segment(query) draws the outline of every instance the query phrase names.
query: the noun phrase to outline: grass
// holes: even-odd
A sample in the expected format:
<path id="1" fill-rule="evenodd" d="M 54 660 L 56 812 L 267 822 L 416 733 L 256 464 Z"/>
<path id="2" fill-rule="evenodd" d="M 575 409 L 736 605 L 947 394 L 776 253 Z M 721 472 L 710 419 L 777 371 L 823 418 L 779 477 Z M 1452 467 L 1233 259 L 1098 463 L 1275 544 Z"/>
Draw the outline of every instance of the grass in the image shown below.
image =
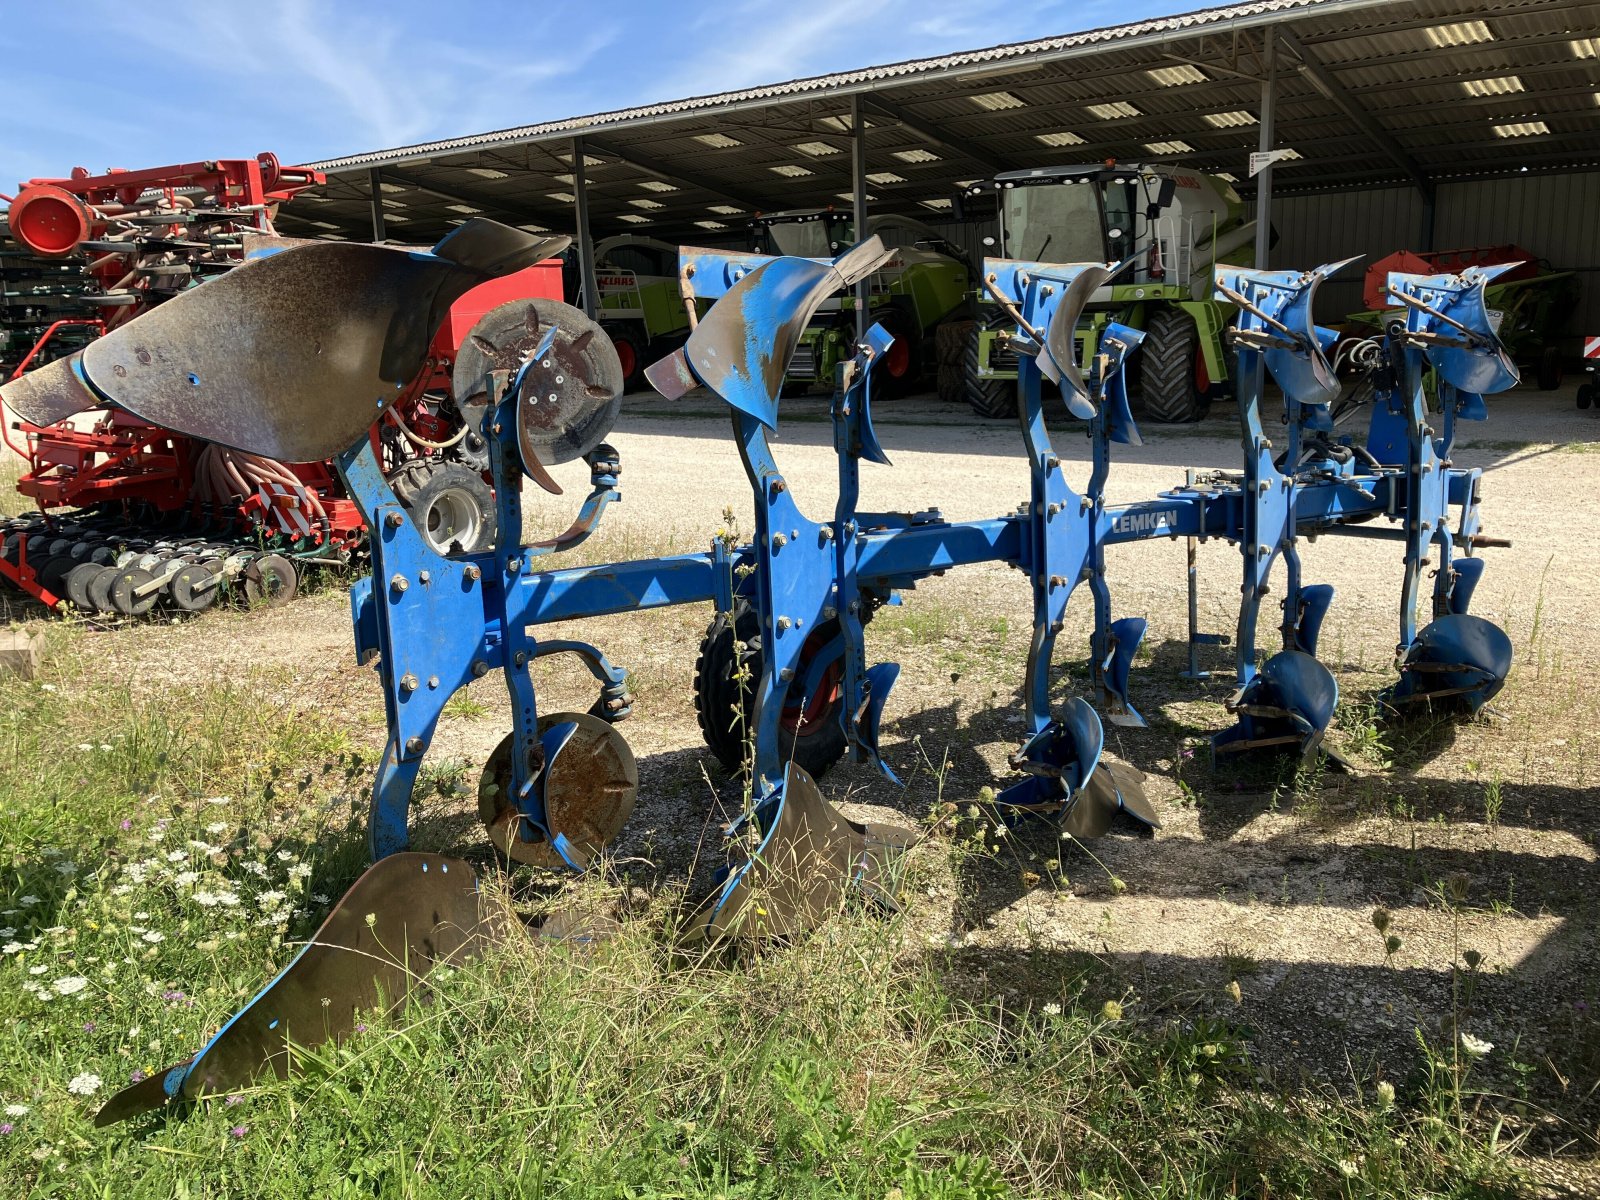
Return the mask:
<path id="1" fill-rule="evenodd" d="M 1487 1196 L 1510 1185 L 1506 1159 L 1460 1098 L 1459 1076 L 1396 1081 L 1398 1100 L 1366 1081 L 1344 1088 L 1266 1089 L 1251 1068 L 1247 1003 L 1222 1016 L 1144 1013 L 1135 994 L 1104 995 L 1095 970 L 1056 968 L 1050 997 L 1018 1001 L 982 981 L 969 952 L 919 932 L 915 902 L 893 920 L 841 919 L 794 945 L 686 958 L 668 937 L 681 896 L 670 886 L 633 900 L 616 939 L 583 953 L 517 939 L 485 960 L 437 979 L 431 1002 L 371 1020 L 365 1033 L 305 1055 L 301 1074 L 178 1114 L 97 1131 L 91 1113 L 131 1077 L 186 1057 L 288 957 L 364 865 L 357 798 L 372 770 L 333 728 L 304 715 L 250 678 L 169 692 L 158 702 L 82 682 L 82 637 L 56 632 L 50 683 L 0 680 L 0 914 L 0 1172 L 13 1196 L 810 1196 L 932 1198 L 1030 1196 Z M 969 837 L 929 843 L 921 870 L 937 873 L 978 852 Z M 615 895 L 617 882 L 594 878 L 576 888 Z M 520 905 L 526 877 L 506 895 Z"/>

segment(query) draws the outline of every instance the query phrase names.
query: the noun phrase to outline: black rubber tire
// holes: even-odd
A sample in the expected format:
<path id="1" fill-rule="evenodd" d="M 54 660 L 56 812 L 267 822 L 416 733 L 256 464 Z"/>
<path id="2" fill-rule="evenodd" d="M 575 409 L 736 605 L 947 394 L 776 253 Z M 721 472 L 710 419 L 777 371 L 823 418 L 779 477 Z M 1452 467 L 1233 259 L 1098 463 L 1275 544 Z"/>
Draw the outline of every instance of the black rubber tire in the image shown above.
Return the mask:
<path id="1" fill-rule="evenodd" d="M 1557 390 L 1564 380 L 1565 374 L 1563 359 L 1558 347 L 1552 344 L 1544 346 L 1540 353 L 1536 373 L 1536 381 L 1539 389 L 1545 391 Z"/>
<path id="2" fill-rule="evenodd" d="M 495 544 L 497 521 L 493 491 L 479 474 L 464 464 L 418 459 L 407 463 L 389 476 L 389 481 L 398 499 L 411 514 L 425 540 L 441 555 L 484 552 Z M 452 528 L 469 532 L 468 545 L 453 536 L 446 542 Z"/>
<path id="3" fill-rule="evenodd" d="M 949 320 L 935 328 L 935 349 L 937 361 L 940 366 L 962 367 L 967 340 L 978 323 L 970 320 Z"/>
<path id="4" fill-rule="evenodd" d="M 220 560 L 209 559 L 183 567 L 175 574 L 168 587 L 169 594 L 175 607 L 181 611 L 193 613 L 202 611 L 216 602 L 223 590 L 220 585 L 200 587 L 220 571 Z"/>
<path id="5" fill-rule="evenodd" d="M 1176 307 L 1162 307 L 1149 310 L 1139 357 L 1139 391 L 1145 417 L 1155 423 L 1180 424 L 1198 421 L 1206 415 L 1209 403 L 1199 389 L 1196 377 L 1196 359 L 1199 351 L 1197 326 L 1189 314 Z"/>
<path id="6" fill-rule="evenodd" d="M 1587 383 L 1578 388 L 1576 399 L 1576 405 L 1579 410 L 1588 410 L 1594 402 L 1595 384 Z"/>
<path id="7" fill-rule="evenodd" d="M 608 324 L 601 326 L 617 350 L 619 361 L 623 369 L 623 392 L 635 390 L 645 384 L 644 368 L 648 365 L 645 341 L 638 333 L 626 325 L 616 324 Z"/>
<path id="8" fill-rule="evenodd" d="M 110 589 L 120 569 L 115 566 L 101 567 L 97 574 L 88 578 L 85 589 L 90 608 L 95 611 L 108 614 L 114 612 L 110 599 Z"/>
<path id="9" fill-rule="evenodd" d="M 747 600 L 737 599 L 732 613 L 718 613 L 709 626 L 697 656 L 694 680 L 695 709 L 704 740 L 718 759 L 732 773 L 745 771 L 748 732 L 753 728 L 754 684 L 761 671 L 761 637 L 758 616 Z M 815 778 L 821 778 L 844 754 L 848 745 L 842 725 L 836 718 L 837 702 L 806 731 L 780 730 L 780 753 L 785 763 L 791 759 Z M 820 626 L 811 636 L 830 640 L 838 634 L 836 621 Z M 750 684 L 743 686 L 734 673 L 740 662 L 749 672 Z M 735 642 L 745 643 L 742 657 L 735 647 Z"/>
<path id="10" fill-rule="evenodd" d="M 1018 414 L 1017 380 L 985 380 L 978 377 L 980 333 L 984 330 L 980 324 L 974 323 L 966 339 L 963 358 L 963 375 L 966 402 L 976 415 L 989 419 L 1015 419 Z"/>
<path id="11" fill-rule="evenodd" d="M 871 313 L 870 323 L 880 324 L 896 339 L 887 354 L 873 365 L 873 395 L 875 399 L 890 400 L 903 398 L 918 391 L 923 378 L 921 337 L 912 319 L 904 310 L 897 308 L 882 308 Z M 899 365 L 899 374 L 891 373 L 891 365 Z"/>
<path id="12" fill-rule="evenodd" d="M 159 590 L 152 590 L 137 596 L 134 591 L 154 581 L 155 576 L 149 571 L 130 566 L 117 571 L 111 582 L 109 598 L 112 609 L 122 616 L 134 617 L 146 614 L 155 606 L 159 598 Z"/>
<path id="13" fill-rule="evenodd" d="M 64 583 L 66 575 L 78 563 L 67 554 L 63 553 L 49 557 L 36 571 L 36 578 L 39 585 L 57 597 L 64 596 Z"/>
<path id="14" fill-rule="evenodd" d="M 64 586 L 68 600 L 80 611 L 89 612 L 95 611 L 88 595 L 88 584 L 103 568 L 102 564 L 91 562 L 80 562 L 69 571 L 64 581 Z"/>
<path id="15" fill-rule="evenodd" d="M 938 368 L 936 379 L 936 395 L 940 402 L 957 405 L 964 403 L 966 398 L 966 377 L 964 369 L 960 364 L 953 365 L 941 363 Z"/>

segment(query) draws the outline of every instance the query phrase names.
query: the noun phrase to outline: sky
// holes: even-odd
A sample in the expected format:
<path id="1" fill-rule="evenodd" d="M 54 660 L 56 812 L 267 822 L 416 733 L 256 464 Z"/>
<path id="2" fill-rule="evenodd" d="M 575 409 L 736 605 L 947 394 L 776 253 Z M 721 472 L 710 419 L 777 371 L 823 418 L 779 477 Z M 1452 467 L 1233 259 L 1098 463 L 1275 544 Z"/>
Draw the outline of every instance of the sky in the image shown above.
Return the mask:
<path id="1" fill-rule="evenodd" d="M 0 123 L 0 193 L 26 178 L 68 175 L 73 166 L 138 168 L 272 151 L 291 164 L 907 59 L 1077 31 L 1204 7 L 1204 0 L 742 0 L 695 4 L 680 0 L 558 0 L 542 3 L 484 0 L 273 0 L 253 5 L 221 3 L 147 4 L 133 0 L 0 0 L 0 61 L 6 63 L 7 97 Z"/>

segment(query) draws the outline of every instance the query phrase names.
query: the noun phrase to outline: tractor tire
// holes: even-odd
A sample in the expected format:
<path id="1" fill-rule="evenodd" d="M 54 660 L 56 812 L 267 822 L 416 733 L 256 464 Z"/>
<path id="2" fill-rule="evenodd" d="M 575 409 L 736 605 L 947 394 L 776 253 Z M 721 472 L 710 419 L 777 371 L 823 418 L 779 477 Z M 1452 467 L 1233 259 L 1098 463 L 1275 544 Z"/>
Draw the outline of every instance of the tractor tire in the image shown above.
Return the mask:
<path id="1" fill-rule="evenodd" d="M 1152 309 L 1146 322 L 1145 335 L 1139 355 L 1140 396 L 1144 414 L 1151 422 L 1173 424 L 1196 422 L 1206 415 L 1208 402 L 1198 385 L 1196 364 L 1199 353 L 1198 332 L 1194 319 L 1178 307 Z"/>
<path id="2" fill-rule="evenodd" d="M 953 365 L 941 363 L 938 368 L 936 383 L 937 398 L 942 403 L 960 405 L 966 401 L 966 376 L 964 367 L 959 363 Z"/>
<path id="3" fill-rule="evenodd" d="M 1579 387 L 1576 397 L 1576 405 L 1579 410 L 1588 410 L 1594 401 L 1596 384 L 1587 383 Z"/>
<path id="4" fill-rule="evenodd" d="M 731 613 L 718 613 L 709 626 L 695 663 L 694 690 L 696 713 L 705 742 L 725 768 L 738 775 L 748 767 L 747 746 L 753 730 L 754 691 L 762 666 L 760 621 L 749 601 L 739 598 Z M 780 755 L 785 762 L 793 760 L 815 778 L 821 778 L 844 754 L 849 743 L 838 717 L 841 699 L 836 693 L 807 705 L 786 706 L 779 733 Z M 838 634 L 837 620 L 819 625 L 808 640 L 824 646 Z"/>
<path id="5" fill-rule="evenodd" d="M 604 332 L 609 336 L 617 352 L 622 371 L 624 392 L 634 391 L 645 383 L 644 368 L 647 364 L 644 340 L 632 329 L 624 325 L 610 324 L 602 327 Z"/>
<path id="6" fill-rule="evenodd" d="M 878 400 L 891 400 L 903 398 L 916 392 L 922 380 L 922 358 L 920 338 L 910 317 L 901 309 L 885 308 L 871 313 L 871 323 L 878 323 L 895 338 L 886 355 L 873 364 L 873 399 Z"/>
<path id="7" fill-rule="evenodd" d="M 1563 382 L 1565 374 L 1562 356 L 1557 346 L 1551 344 L 1542 348 L 1537 366 L 1536 379 L 1538 389 L 1545 391 L 1557 390 Z"/>
<path id="8" fill-rule="evenodd" d="M 962 371 L 965 401 L 976 415 L 990 419 L 1015 419 L 1018 413 L 1017 380 L 989 380 L 978 378 L 979 343 L 982 326 L 974 322 L 968 332 L 963 349 Z"/>
<path id="9" fill-rule="evenodd" d="M 935 346 L 938 365 L 943 366 L 961 366 L 964 359 L 967 340 L 972 330 L 978 324 L 974 321 L 948 321 L 936 327 L 935 334 Z"/>
<path id="10" fill-rule="evenodd" d="M 401 504 L 410 512 L 427 546 L 441 556 L 484 552 L 493 546 L 498 528 L 493 492 L 478 473 L 460 463 L 420 459 L 409 461 L 387 478 Z"/>

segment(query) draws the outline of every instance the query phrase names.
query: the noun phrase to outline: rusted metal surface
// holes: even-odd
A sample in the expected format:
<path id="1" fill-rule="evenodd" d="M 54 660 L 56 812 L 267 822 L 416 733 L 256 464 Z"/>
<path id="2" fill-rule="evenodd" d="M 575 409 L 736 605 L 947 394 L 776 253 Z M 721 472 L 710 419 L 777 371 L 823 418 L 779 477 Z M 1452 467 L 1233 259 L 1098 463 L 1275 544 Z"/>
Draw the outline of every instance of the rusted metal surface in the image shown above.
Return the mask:
<path id="1" fill-rule="evenodd" d="M 828 916 L 840 910 L 851 891 L 892 908 L 894 904 L 889 876 L 893 863 L 915 838 L 913 831 L 892 825 L 864 824 L 851 821 L 824 799 L 811 775 L 791 761 L 786 770 L 780 813 L 747 863 L 733 870 L 724 885 L 697 911 L 686 927 L 684 940 L 693 943 L 729 936 L 787 937 L 815 927 Z"/>
<path id="2" fill-rule="evenodd" d="M 291 1066 L 290 1044 L 305 1048 L 349 1035 L 364 1011 L 396 1008 L 434 966 L 467 958 L 505 935 L 498 920 L 484 910 L 474 870 L 463 861 L 434 854 L 404 853 L 387 857 L 370 868 L 343 897 L 300 953 L 248 1006 L 231 1019 L 200 1053 L 116 1094 L 98 1112 L 95 1124 L 107 1125 L 174 1102 L 238 1090 L 268 1071 L 283 1078 Z"/>
<path id="3" fill-rule="evenodd" d="M 516 269 L 546 254 L 552 242 L 474 218 L 444 241 L 435 255 L 373 245 L 324 243 L 299 246 L 247 263 L 142 315 L 90 345 L 83 353 L 84 372 L 97 391 L 149 422 L 206 440 L 288 462 L 326 460 L 356 442 L 421 369 L 434 331 L 455 298 L 498 271 Z"/>
<path id="4" fill-rule="evenodd" d="M 537 763 L 530 773 L 541 793 L 549 836 L 564 835 L 577 862 L 587 864 L 618 834 L 633 811 L 638 789 L 638 767 L 625 740 L 609 723 L 585 713 L 552 713 L 538 718 L 537 737 L 568 721 L 578 726 L 551 763 Z M 553 869 L 567 869 L 568 864 L 543 831 L 524 819 L 511 790 L 513 737 L 509 735 L 495 748 L 479 781 L 479 811 L 493 844 L 512 861 Z M 540 753 L 536 737 L 534 754 Z"/>
<path id="5" fill-rule="evenodd" d="M 11 380 L 0 388 L 0 400 L 11 413 L 32 424 L 42 426 L 51 424 L 100 403 L 99 399 L 83 382 L 76 373 L 81 352 L 53 361 Z"/>

